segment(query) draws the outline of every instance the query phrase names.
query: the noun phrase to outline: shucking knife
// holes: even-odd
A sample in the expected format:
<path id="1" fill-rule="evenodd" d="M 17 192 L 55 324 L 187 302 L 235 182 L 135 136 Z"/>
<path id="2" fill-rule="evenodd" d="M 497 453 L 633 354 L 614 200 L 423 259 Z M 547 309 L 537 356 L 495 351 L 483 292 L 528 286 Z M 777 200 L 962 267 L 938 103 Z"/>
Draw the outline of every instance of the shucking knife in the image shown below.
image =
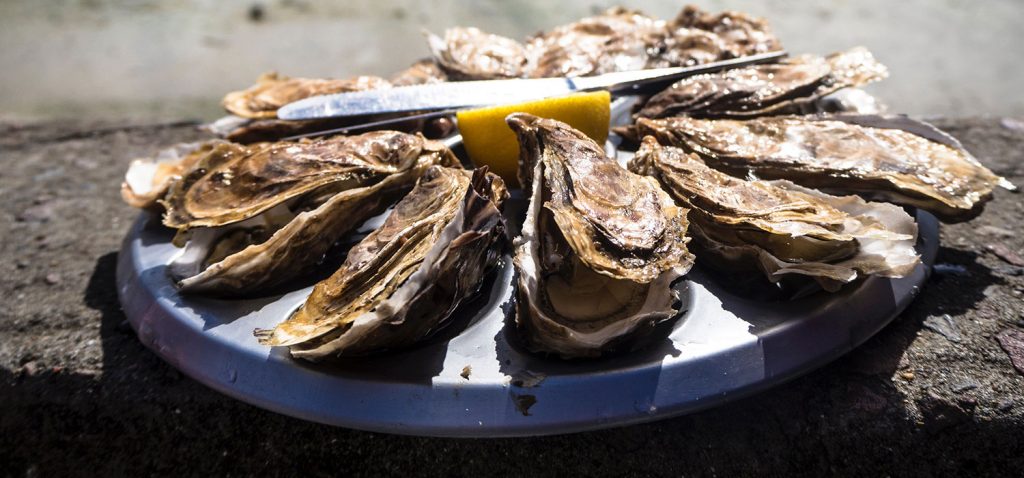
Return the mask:
<path id="1" fill-rule="evenodd" d="M 584 91 L 607 90 L 614 96 L 641 94 L 659 86 L 665 86 L 681 78 L 778 60 L 787 54 L 784 50 L 686 67 L 676 67 L 618 72 L 586 77 L 471 81 L 452 82 L 315 96 L 287 104 L 277 111 L 278 118 L 288 120 L 302 120 L 445 110 L 530 101 Z"/>

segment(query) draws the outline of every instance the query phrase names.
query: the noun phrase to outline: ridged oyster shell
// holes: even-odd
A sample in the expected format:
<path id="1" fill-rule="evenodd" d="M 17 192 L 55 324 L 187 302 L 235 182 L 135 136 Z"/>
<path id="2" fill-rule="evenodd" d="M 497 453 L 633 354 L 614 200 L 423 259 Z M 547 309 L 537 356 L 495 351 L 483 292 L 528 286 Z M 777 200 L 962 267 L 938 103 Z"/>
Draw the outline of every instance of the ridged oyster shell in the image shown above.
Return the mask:
<path id="1" fill-rule="evenodd" d="M 497 35 L 487 33 L 472 27 L 459 27 L 446 30 L 443 38 L 432 34 L 427 34 L 428 45 L 438 66 L 443 70 L 447 78 L 453 81 L 466 80 L 482 80 L 516 78 L 523 76 L 527 60 L 525 48 L 517 41 Z"/>
<path id="2" fill-rule="evenodd" d="M 680 311 L 679 297 L 671 285 L 692 267 L 692 255 L 686 250 L 686 210 L 677 206 L 653 179 L 627 172 L 592 140 L 562 122 L 515 113 L 506 119 L 520 140 L 520 181 L 528 192 L 530 202 L 521 237 L 516 241 L 515 264 L 517 275 L 516 321 L 530 350 L 567 357 L 595 357 L 610 350 L 632 347 L 658 324 L 676 316 Z"/>
<path id="3" fill-rule="evenodd" d="M 169 266 L 169 271 L 185 292 L 225 295 L 242 295 L 261 291 L 295 277 L 319 262 L 332 245 L 367 219 L 382 212 L 413 187 L 416 181 L 431 165 L 458 166 L 458 161 L 444 145 L 417 136 L 391 131 L 380 131 L 357 136 L 293 143 L 289 142 L 265 144 L 248 156 L 200 164 L 173 186 L 164 203 L 169 208 L 163 223 L 181 230 L 175 242 L 185 249 Z"/>
<path id="4" fill-rule="evenodd" d="M 770 281 L 777 281 L 787 274 L 798 274 L 812 278 L 828 291 L 836 291 L 842 285 L 865 275 L 901 277 L 909 273 L 920 260 L 914 249 L 917 232 L 915 221 L 899 207 L 888 204 L 867 202 L 856 196 L 835 197 L 784 181 L 746 180 L 730 176 L 707 166 L 698 157 L 679 148 L 662 146 L 648 136 L 628 166 L 632 171 L 656 178 L 681 205 L 690 208 L 690 231 L 698 247 L 697 257 L 720 270 L 760 270 Z"/>
<path id="5" fill-rule="evenodd" d="M 812 112 L 814 103 L 823 97 L 843 88 L 861 86 L 887 77 L 887 70 L 863 46 L 823 57 L 812 55 L 802 55 L 785 59 L 777 63 L 757 65 L 685 78 L 650 98 L 634 117 L 657 118 L 680 116 L 734 118 Z"/>
<path id="6" fill-rule="evenodd" d="M 922 208 L 949 222 L 959 222 L 971 219 L 980 213 L 997 185 L 1012 190 L 1014 186 L 982 165 L 953 138 L 930 125 L 903 117 L 848 115 L 766 117 L 746 120 L 718 120 L 677 117 L 653 120 L 641 119 L 636 123 L 641 136 L 652 135 L 662 144 L 676 146 L 698 154 L 710 165 L 741 177 L 751 174 L 764 179 L 785 179 L 804 186 L 840 192 L 861 194 L 869 198 Z"/>
<path id="7" fill-rule="evenodd" d="M 343 79 L 329 79 L 295 78 L 273 73 L 266 73 L 258 78 L 256 84 L 247 89 L 228 93 L 222 100 L 223 107 L 229 112 L 242 118 L 255 119 L 263 119 L 276 118 L 278 109 L 288 103 L 313 96 L 338 93 L 390 88 L 390 83 L 382 78 L 371 76 L 360 76 Z"/>
<path id="8" fill-rule="evenodd" d="M 261 343 L 273 346 L 288 346 L 293 357 L 311 360 L 363 354 L 410 345 L 441 328 L 461 301 L 477 291 L 485 273 L 495 265 L 506 238 L 500 208 L 508 194 L 501 179 L 483 169 L 472 171 L 435 166 L 427 170 L 413 190 L 398 203 L 383 225 L 351 249 L 345 263 L 329 278 L 317 284 L 304 304 L 284 322 L 273 329 L 255 331 Z"/>
<path id="9" fill-rule="evenodd" d="M 157 211 L 163 208 L 158 203 L 167 193 L 174 183 L 200 163 L 219 162 L 250 154 L 252 149 L 241 145 L 219 140 L 213 140 L 200 143 L 186 143 L 173 146 L 160 151 L 153 157 L 136 159 L 132 161 L 122 183 L 121 192 L 122 199 L 132 207 Z M 223 159 L 210 159 L 218 156 Z"/>

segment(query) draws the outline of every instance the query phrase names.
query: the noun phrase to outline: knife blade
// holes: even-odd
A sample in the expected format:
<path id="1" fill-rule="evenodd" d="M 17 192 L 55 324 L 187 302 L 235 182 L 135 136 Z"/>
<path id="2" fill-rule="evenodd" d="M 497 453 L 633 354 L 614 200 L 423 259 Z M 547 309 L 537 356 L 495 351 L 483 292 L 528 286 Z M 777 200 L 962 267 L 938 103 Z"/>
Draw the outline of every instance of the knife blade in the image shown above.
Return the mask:
<path id="1" fill-rule="evenodd" d="M 606 89 L 615 94 L 635 94 L 637 89 L 663 83 L 669 83 L 685 77 L 776 60 L 786 55 L 785 50 L 693 66 L 617 72 L 587 77 L 467 81 L 408 86 L 381 90 L 374 90 L 315 96 L 287 104 L 276 111 L 279 119 L 298 120 L 454 109 L 536 100 L 578 92 Z"/>

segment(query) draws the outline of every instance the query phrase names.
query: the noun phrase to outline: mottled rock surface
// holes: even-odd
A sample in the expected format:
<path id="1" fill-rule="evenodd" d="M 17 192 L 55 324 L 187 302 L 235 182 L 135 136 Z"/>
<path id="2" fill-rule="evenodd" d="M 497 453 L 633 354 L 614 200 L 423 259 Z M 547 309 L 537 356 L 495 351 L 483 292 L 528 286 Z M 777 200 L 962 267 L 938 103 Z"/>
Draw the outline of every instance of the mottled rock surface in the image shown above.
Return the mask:
<path id="1" fill-rule="evenodd" d="M 127 125 L 80 122 L 53 122 L 36 124 L 0 123 L 0 297 L 0 471 L 10 476 L 92 475 L 297 474 L 354 476 L 423 474 L 464 476 L 511 475 L 857 475 L 939 475 L 957 471 L 972 475 L 1024 475 L 1024 378 L 1011 361 L 1024 325 L 1024 271 L 1014 260 L 1024 248 L 1024 196 L 998 191 L 983 216 L 969 223 L 943 227 L 939 267 L 915 302 L 893 323 L 851 354 L 806 376 L 762 394 L 696 414 L 643 425 L 580 434 L 523 439 L 473 440 L 403 437 L 326 427 L 275 414 L 229 399 L 179 374 L 143 347 L 128 327 L 117 301 L 114 280 L 116 257 L 120 242 L 136 212 L 120 202 L 117 188 L 129 160 L 170 144 L 202 137 L 190 124 Z M 1024 183 L 1024 131 L 1012 127 L 1019 119 L 981 118 L 936 121 L 959 138 L 981 161 L 1020 186 Z"/>

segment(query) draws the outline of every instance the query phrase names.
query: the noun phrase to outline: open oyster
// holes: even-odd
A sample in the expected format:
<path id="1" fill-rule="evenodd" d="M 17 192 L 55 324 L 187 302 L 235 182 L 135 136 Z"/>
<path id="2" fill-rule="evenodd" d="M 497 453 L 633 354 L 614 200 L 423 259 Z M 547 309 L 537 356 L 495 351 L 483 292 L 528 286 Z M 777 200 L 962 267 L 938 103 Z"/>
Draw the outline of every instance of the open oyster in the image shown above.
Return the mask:
<path id="1" fill-rule="evenodd" d="M 163 224 L 180 229 L 176 242 L 185 249 L 168 267 L 183 291 L 228 295 L 246 294 L 270 287 L 294 277 L 318 262 L 335 242 L 370 217 L 380 213 L 411 188 L 422 173 L 432 165 L 458 166 L 458 161 L 444 145 L 417 136 L 391 131 L 379 131 L 351 137 L 336 137 L 324 140 L 265 144 L 252 154 L 232 158 L 218 157 L 199 164 L 172 187 L 163 203 L 167 208 Z"/>
<path id="2" fill-rule="evenodd" d="M 686 210 L 676 206 L 654 179 L 633 174 L 605 155 L 603 149 L 588 137 L 563 123 L 526 114 L 512 114 L 506 120 L 520 140 L 520 182 L 530 194 L 530 203 L 521 236 L 516 242 L 515 265 L 518 274 L 516 320 L 530 349 L 566 357 L 593 357 L 615 348 L 628 348 L 658 324 L 680 313 L 679 297 L 670 285 L 691 269 L 692 255 L 686 250 Z"/>
<path id="3" fill-rule="evenodd" d="M 216 156 L 221 159 L 213 160 L 218 162 L 250 154 L 253 149 L 225 141 L 213 140 L 208 142 L 180 144 L 161 151 L 154 157 L 137 159 L 131 163 L 121 187 L 121 194 L 124 201 L 135 208 L 160 210 L 158 201 L 163 198 L 173 183 L 201 162 L 211 163 L 210 156 Z"/>
<path id="4" fill-rule="evenodd" d="M 824 58 L 812 55 L 803 55 L 785 59 L 778 63 L 758 65 L 686 78 L 653 96 L 635 116 L 649 118 L 677 116 L 741 118 L 774 114 L 811 113 L 815 101 L 842 88 L 859 86 L 885 78 L 888 72 L 866 49 L 858 47 L 847 51 L 832 54 Z"/>
<path id="5" fill-rule="evenodd" d="M 447 77 L 453 80 L 481 80 L 515 78 L 523 76 L 526 63 L 525 49 L 519 42 L 502 36 L 487 33 L 472 27 L 448 28 L 443 38 L 428 33 L 426 37 L 435 60 Z"/>
<path id="6" fill-rule="evenodd" d="M 947 222 L 965 221 L 979 215 L 996 185 L 1014 190 L 1013 185 L 984 167 L 953 138 L 930 125 L 901 117 L 834 115 L 805 117 L 772 117 L 747 120 L 708 120 L 680 117 L 652 120 L 640 119 L 637 123 L 640 135 L 653 135 L 663 144 L 677 146 L 698 154 L 710 165 L 740 176 L 752 173 L 763 179 L 786 179 L 805 186 L 858 194 L 871 198 L 923 208 Z"/>
<path id="7" fill-rule="evenodd" d="M 256 334 L 263 345 L 289 346 L 292 356 L 310 360 L 319 360 L 330 357 L 361 354 L 407 346 L 429 335 L 440 328 L 463 299 L 476 292 L 486 272 L 496 263 L 506 239 L 500 208 L 507 195 L 503 182 L 484 168 L 471 171 L 435 166 L 427 170 L 415 188 L 398 203 L 383 225 L 351 249 L 343 266 L 329 278 L 317 284 L 304 304 L 288 319 L 271 330 L 257 330 Z"/>
<path id="8" fill-rule="evenodd" d="M 629 165 L 630 170 L 657 178 L 678 202 L 690 209 L 690 230 L 698 249 L 698 259 L 716 264 L 718 269 L 737 271 L 758 268 L 774 283 L 787 274 L 797 274 L 813 278 L 826 290 L 833 291 L 862 275 L 900 277 L 910 272 L 919 260 L 914 248 L 917 233 L 916 222 L 900 208 L 890 204 L 866 202 L 856 196 L 834 197 L 784 181 L 771 182 L 739 179 L 708 167 L 698 157 L 678 148 L 661 146 L 651 137 L 647 137 Z"/>

